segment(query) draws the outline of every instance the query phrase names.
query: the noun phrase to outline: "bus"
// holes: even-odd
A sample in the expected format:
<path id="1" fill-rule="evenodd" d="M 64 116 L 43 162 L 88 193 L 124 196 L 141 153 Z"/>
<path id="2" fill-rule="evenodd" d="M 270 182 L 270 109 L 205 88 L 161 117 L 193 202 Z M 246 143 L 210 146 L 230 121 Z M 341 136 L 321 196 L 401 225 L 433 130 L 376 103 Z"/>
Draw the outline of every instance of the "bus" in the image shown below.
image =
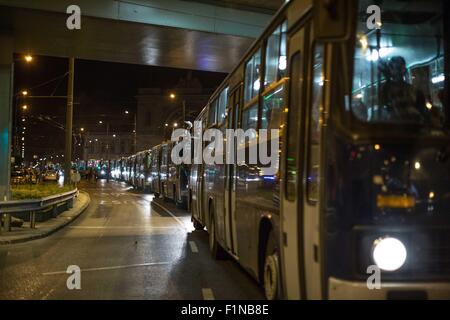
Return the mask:
<path id="1" fill-rule="evenodd" d="M 412 1 L 392 0 L 380 1 L 378 7 L 368 0 L 292 0 L 285 3 L 267 28 L 213 95 L 197 119 L 204 124 L 203 129 L 280 129 L 279 165 L 274 175 L 264 175 L 264 165 L 243 163 L 191 165 L 189 202 L 195 229 L 207 228 L 212 257 L 231 256 L 261 284 L 268 299 L 363 299 L 450 298 L 450 230 L 449 27 L 450 4 L 442 0 Z M 371 288 L 370 279 L 380 280 Z M 247 142 L 243 147 L 247 152 L 250 147 Z M 377 20 L 377 9 L 381 14 Z"/>
<path id="2" fill-rule="evenodd" d="M 150 190 L 158 199 L 162 192 L 160 180 L 160 176 L 161 154 L 161 145 L 156 145 L 158 146 L 154 146 L 151 150 L 152 155 L 151 159 L 150 174 Z"/>
<path id="3" fill-rule="evenodd" d="M 148 185 L 149 169 L 148 164 L 149 166 L 149 160 L 151 156 L 151 152 L 150 150 L 147 150 L 139 152 L 136 155 L 136 163 L 135 167 L 136 167 L 134 178 L 134 182 L 133 186 L 138 189 L 143 190 L 147 190 Z"/>

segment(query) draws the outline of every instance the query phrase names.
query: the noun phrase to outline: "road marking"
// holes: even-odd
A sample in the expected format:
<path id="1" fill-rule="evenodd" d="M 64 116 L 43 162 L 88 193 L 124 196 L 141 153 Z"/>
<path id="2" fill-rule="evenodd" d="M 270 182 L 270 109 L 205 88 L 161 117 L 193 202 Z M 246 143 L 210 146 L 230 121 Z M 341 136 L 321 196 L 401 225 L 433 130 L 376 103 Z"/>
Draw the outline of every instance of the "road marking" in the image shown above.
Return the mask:
<path id="1" fill-rule="evenodd" d="M 215 298 L 213 292 L 211 288 L 202 288 L 202 295 L 204 300 L 215 300 Z"/>
<path id="2" fill-rule="evenodd" d="M 181 227 L 186 230 L 189 231 L 187 227 L 185 226 L 181 220 L 170 212 L 170 210 L 169 210 L 161 204 L 156 202 L 152 202 L 153 205 L 153 203 L 155 204 L 162 209 L 178 222 Z"/>
<path id="3" fill-rule="evenodd" d="M 42 297 L 41 300 L 47 300 L 50 295 L 54 292 L 54 288 L 52 288 L 49 292 Z"/>
<path id="4" fill-rule="evenodd" d="M 191 250 L 194 253 L 198 253 L 198 251 L 199 253 L 198 248 L 195 242 L 193 241 L 189 241 L 189 243 Z"/>
<path id="5" fill-rule="evenodd" d="M 167 262 L 156 262 L 154 263 L 148 263 L 136 264 L 124 265 L 105 267 L 89 268 L 85 269 L 81 269 L 81 272 L 103 271 L 105 271 L 123 269 L 141 267 L 154 266 L 163 265 L 167 265 L 171 263 Z M 67 274 L 67 272 L 65 271 L 56 271 L 54 272 L 50 272 L 42 273 L 43 276 L 59 275 L 63 274 Z"/>
<path id="6" fill-rule="evenodd" d="M 175 229 L 179 227 L 171 226 L 122 226 L 70 226 L 67 228 L 72 229 Z"/>

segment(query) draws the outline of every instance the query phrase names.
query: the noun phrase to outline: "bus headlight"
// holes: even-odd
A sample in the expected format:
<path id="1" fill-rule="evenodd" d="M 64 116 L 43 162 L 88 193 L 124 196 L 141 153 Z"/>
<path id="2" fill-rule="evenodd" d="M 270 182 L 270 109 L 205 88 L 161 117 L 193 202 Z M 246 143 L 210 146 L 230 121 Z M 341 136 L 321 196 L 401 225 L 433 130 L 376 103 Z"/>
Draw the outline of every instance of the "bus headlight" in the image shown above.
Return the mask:
<path id="1" fill-rule="evenodd" d="M 403 266 L 406 260 L 407 255 L 407 251 L 403 243 L 399 240 L 395 238 L 389 237 L 384 237 L 386 238 L 381 238 L 374 241 L 373 252 L 373 259 L 377 266 L 381 269 L 385 271 L 393 271 L 397 270 Z"/>

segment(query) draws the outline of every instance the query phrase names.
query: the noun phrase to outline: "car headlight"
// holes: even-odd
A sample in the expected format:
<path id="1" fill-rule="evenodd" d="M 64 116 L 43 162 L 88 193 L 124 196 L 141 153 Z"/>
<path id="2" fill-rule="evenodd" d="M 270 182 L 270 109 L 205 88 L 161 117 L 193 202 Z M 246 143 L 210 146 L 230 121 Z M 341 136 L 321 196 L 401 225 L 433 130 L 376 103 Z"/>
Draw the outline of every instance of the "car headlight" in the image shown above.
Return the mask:
<path id="1" fill-rule="evenodd" d="M 393 271 L 397 270 L 403 266 L 406 260 L 407 256 L 407 251 L 403 243 L 399 240 L 395 238 L 391 237 L 384 237 L 386 238 L 381 238 L 374 241 L 373 252 L 373 259 L 377 266 L 381 269 L 385 271 Z"/>

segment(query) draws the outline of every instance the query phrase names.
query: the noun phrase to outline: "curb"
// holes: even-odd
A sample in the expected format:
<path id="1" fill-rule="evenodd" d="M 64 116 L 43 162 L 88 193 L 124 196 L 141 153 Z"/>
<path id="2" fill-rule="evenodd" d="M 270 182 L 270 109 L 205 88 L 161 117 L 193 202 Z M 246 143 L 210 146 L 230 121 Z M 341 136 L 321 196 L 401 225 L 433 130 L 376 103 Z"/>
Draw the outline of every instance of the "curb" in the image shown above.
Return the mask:
<path id="1" fill-rule="evenodd" d="M 70 223 L 76 219 L 86 210 L 89 205 L 91 201 L 90 197 L 88 193 L 83 191 L 78 191 L 84 194 L 87 198 L 87 200 L 78 210 L 74 215 L 67 220 L 61 223 L 61 224 L 41 233 L 28 236 L 24 236 L 23 238 L 20 238 L 8 240 L 0 240 L 0 245 L 4 245 L 20 243 L 27 242 L 33 240 L 40 239 L 48 236 L 60 230 Z"/>

